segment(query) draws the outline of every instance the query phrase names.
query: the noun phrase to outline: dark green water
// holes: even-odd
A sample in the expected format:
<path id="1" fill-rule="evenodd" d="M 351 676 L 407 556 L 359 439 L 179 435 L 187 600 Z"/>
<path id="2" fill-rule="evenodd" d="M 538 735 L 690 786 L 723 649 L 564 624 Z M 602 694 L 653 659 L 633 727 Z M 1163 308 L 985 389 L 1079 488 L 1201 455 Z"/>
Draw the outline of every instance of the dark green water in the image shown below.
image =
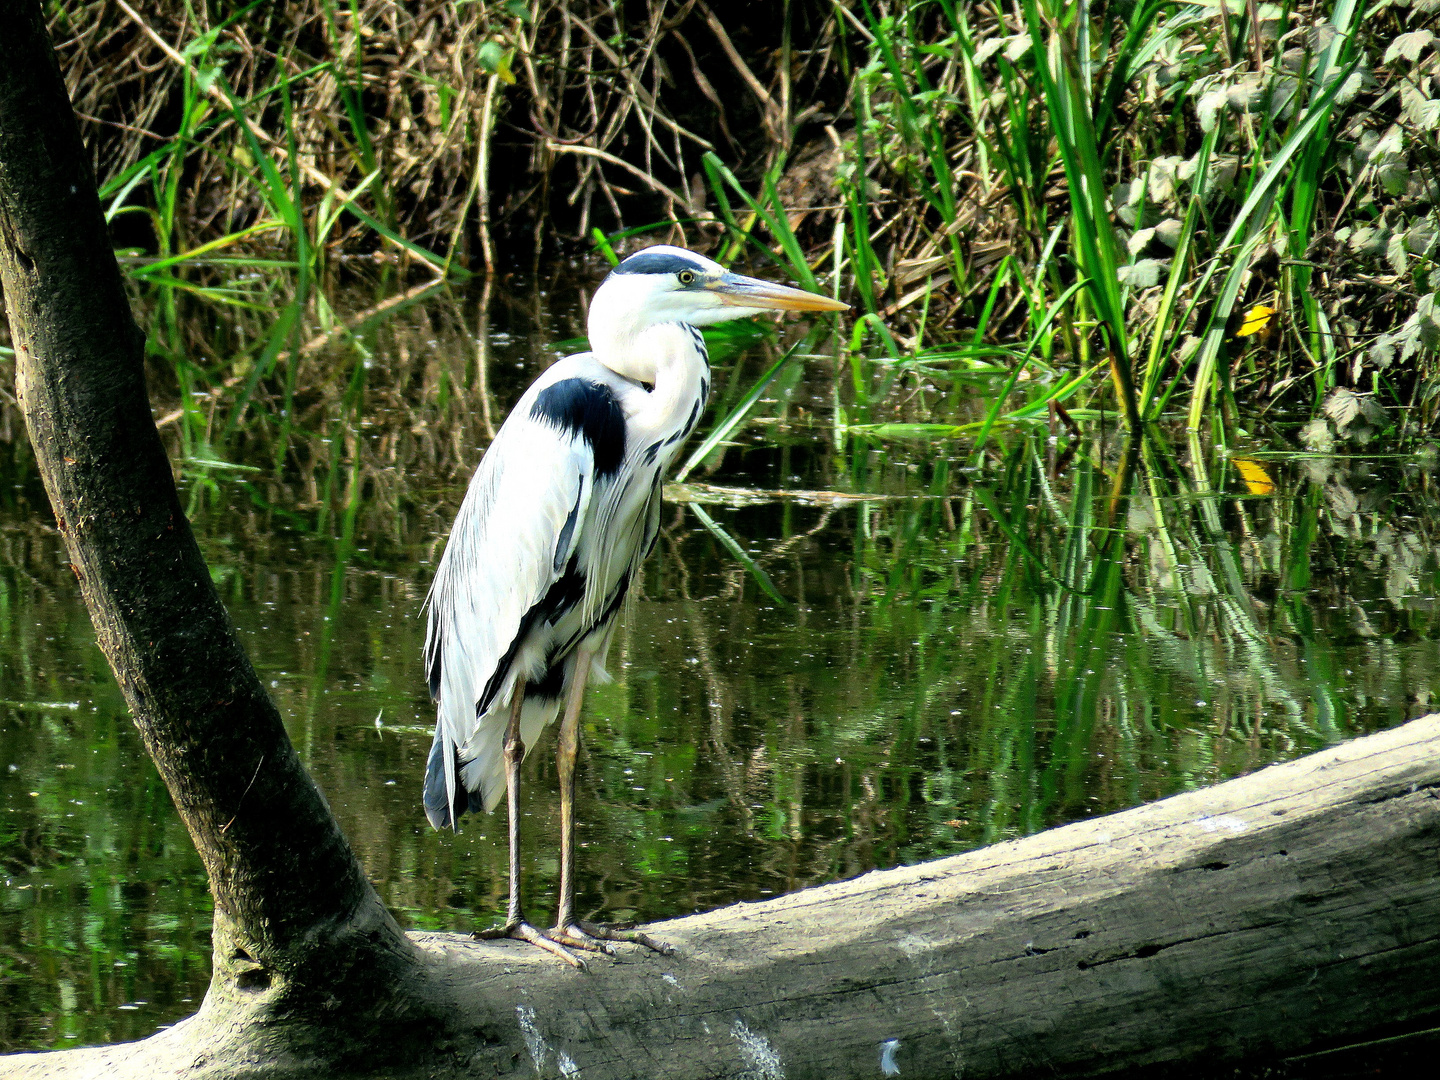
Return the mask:
<path id="1" fill-rule="evenodd" d="M 1244 454 L 1180 442 L 1149 445 L 1126 470 L 1116 439 L 1093 433 L 1077 444 L 1008 432 L 975 464 L 968 443 L 872 441 L 844 430 L 833 405 L 849 373 L 822 346 L 782 376 L 724 454 L 693 475 L 666 512 L 664 534 L 610 652 L 614 683 L 589 694 L 579 785 L 581 912 L 648 920 L 776 894 L 881 867 L 932 858 L 1215 782 L 1425 713 L 1440 688 L 1436 537 L 1440 514 L 1432 459 L 1264 456 L 1289 445 L 1284 432 L 1258 427 Z M 297 397 L 295 444 L 278 475 L 261 434 L 215 451 L 213 418 L 167 427 L 214 577 L 297 743 L 381 894 L 408 926 L 468 930 L 501 912 L 506 886 L 503 817 L 472 819 L 459 837 L 430 831 L 418 804 L 432 715 L 420 669 L 421 605 L 443 537 L 481 445 L 478 364 L 485 357 L 495 421 L 577 323 L 572 309 L 509 305 L 480 320 L 468 304 L 412 308 L 319 371 L 308 418 Z M 0 530 L 0 1051 L 135 1039 L 194 1010 L 208 982 L 210 906 L 203 871 L 141 746 L 106 667 L 10 415 Z M 525 887 L 536 918 L 552 905 L 559 828 L 550 737 L 526 762 Z M 766 362 L 755 348 L 716 364 L 720 411 Z"/>

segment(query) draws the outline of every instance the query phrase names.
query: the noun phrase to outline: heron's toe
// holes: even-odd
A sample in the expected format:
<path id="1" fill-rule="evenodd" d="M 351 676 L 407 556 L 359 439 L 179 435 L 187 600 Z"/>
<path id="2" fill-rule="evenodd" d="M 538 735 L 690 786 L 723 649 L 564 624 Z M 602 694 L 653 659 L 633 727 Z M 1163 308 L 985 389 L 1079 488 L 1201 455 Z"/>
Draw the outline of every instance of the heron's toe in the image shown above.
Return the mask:
<path id="1" fill-rule="evenodd" d="M 584 947 L 577 942 L 563 942 L 555 937 L 553 933 L 539 930 L 523 920 L 496 927 L 474 931 L 471 936 L 477 940 L 493 940 L 506 938 L 523 941 L 544 949 L 579 970 L 586 970 L 588 965 L 582 958 L 573 954 L 566 946 L 579 948 Z"/>
<path id="2" fill-rule="evenodd" d="M 564 926 L 556 926 L 544 932 L 551 940 L 568 947 L 601 953 L 611 956 L 615 955 L 615 948 L 605 941 L 588 934 L 573 922 Z"/>
<path id="3" fill-rule="evenodd" d="M 641 945 L 665 956 L 675 955 L 675 948 L 668 943 L 657 941 L 641 931 L 625 928 L 576 920 L 566 928 L 572 935 L 577 933 L 598 941 L 622 941 Z"/>

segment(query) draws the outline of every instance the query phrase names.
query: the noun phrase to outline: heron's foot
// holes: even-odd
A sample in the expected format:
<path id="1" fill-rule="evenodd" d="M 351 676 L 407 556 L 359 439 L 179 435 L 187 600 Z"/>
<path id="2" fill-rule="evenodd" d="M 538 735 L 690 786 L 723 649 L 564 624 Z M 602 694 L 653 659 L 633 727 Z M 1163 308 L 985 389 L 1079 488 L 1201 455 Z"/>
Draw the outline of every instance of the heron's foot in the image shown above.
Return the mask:
<path id="1" fill-rule="evenodd" d="M 574 948 L 585 948 L 578 942 L 565 941 L 556 933 L 538 930 L 522 919 L 484 930 L 473 931 L 472 938 L 479 940 L 513 939 L 527 942 L 551 953 L 579 970 L 586 970 L 587 965 L 583 959 L 573 954 L 567 946 Z"/>
<path id="2" fill-rule="evenodd" d="M 564 934 L 567 939 L 574 939 L 577 946 L 595 948 L 613 955 L 613 948 L 602 943 L 620 941 L 642 945 L 662 955 L 669 956 L 675 953 L 674 947 L 667 943 L 658 941 L 628 925 L 608 925 L 573 919 L 563 928 L 557 927 L 556 931 Z M 578 946 L 579 941 L 593 942 L 588 946 Z"/>

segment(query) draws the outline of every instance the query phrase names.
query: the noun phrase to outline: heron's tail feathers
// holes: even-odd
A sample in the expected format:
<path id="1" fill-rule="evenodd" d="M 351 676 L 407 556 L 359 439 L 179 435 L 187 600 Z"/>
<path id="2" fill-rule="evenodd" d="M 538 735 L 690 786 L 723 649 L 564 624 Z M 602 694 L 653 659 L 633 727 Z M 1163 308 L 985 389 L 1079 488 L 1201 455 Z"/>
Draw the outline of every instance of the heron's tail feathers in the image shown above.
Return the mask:
<path id="1" fill-rule="evenodd" d="M 467 788 L 474 786 L 475 792 L 470 796 L 477 811 L 483 808 L 486 813 L 493 812 L 505 798 L 505 776 L 503 752 L 498 750 L 492 754 L 482 755 L 464 764 L 459 771 L 460 783 Z"/>
<path id="2" fill-rule="evenodd" d="M 451 828 L 458 832 L 458 819 L 467 812 L 477 812 L 482 808 L 478 795 L 467 790 L 461 779 L 461 768 L 452 745 L 437 731 L 428 760 L 423 792 L 423 803 L 427 818 L 435 829 Z M 447 783 L 446 761 L 450 762 L 450 774 L 454 783 Z M 453 802 L 450 793 L 453 789 Z"/>

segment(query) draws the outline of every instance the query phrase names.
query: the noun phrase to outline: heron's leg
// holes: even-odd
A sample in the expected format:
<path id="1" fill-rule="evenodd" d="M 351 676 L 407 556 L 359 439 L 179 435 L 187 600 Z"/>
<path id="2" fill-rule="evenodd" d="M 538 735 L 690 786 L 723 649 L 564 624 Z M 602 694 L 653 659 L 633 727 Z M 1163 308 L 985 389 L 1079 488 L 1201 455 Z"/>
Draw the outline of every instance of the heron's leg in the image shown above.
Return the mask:
<path id="1" fill-rule="evenodd" d="M 502 746 L 506 780 L 508 823 L 510 888 L 506 922 L 504 926 L 475 932 L 474 937 L 482 939 L 513 938 L 529 942 L 551 952 L 572 965 L 584 969 L 585 963 L 525 921 L 520 898 L 520 843 L 519 774 L 525 751 L 520 735 L 520 723 L 525 693 L 525 678 L 516 679 L 509 718 Z"/>
<path id="2" fill-rule="evenodd" d="M 577 649 L 557 741 L 557 769 L 560 785 L 561 838 L 560 881 L 556 925 L 545 934 L 552 940 L 567 946 L 614 954 L 611 946 L 575 930 L 573 924 L 574 878 L 574 825 L 575 764 L 578 751 L 578 724 L 594 649 L 583 645 Z"/>
<path id="3" fill-rule="evenodd" d="M 505 770 L 508 822 L 509 862 L 509 893 L 507 924 L 512 925 L 524 923 L 520 897 L 521 866 L 520 861 L 520 817 L 519 800 L 520 770 L 526 750 L 520 734 L 520 725 L 525 693 L 526 679 L 521 675 L 515 681 L 510 712 L 502 747 Z"/>
<path id="4" fill-rule="evenodd" d="M 574 672 L 559 733 L 557 752 L 557 770 L 560 782 L 562 839 L 561 844 L 560 887 L 555 928 L 548 933 L 551 938 L 570 946 L 614 954 L 607 941 L 623 941 L 641 944 L 667 955 L 674 951 L 670 945 L 657 942 L 641 932 L 585 922 L 574 918 L 574 830 L 575 763 L 578 752 L 578 724 L 594 650 L 581 645 L 577 651 Z"/>
<path id="5" fill-rule="evenodd" d="M 563 931 L 573 920 L 574 880 L 574 816 L 575 770 L 579 738 L 578 723 L 594 650 L 582 645 L 577 649 L 572 678 L 557 741 L 557 770 L 560 786 L 561 843 L 559 896 L 557 906 L 556 929 Z"/>

